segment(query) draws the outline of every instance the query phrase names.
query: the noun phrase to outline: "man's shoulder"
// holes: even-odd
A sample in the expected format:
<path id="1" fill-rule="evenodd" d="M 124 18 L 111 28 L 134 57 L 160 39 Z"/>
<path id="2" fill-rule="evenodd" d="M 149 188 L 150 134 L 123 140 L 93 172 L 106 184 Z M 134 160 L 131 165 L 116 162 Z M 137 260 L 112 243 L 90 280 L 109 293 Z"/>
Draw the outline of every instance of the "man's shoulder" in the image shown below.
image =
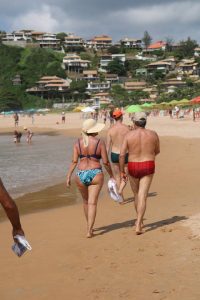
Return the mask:
<path id="1" fill-rule="evenodd" d="M 146 129 L 147 132 L 153 136 L 158 137 L 158 135 L 156 131 L 150 129 Z"/>

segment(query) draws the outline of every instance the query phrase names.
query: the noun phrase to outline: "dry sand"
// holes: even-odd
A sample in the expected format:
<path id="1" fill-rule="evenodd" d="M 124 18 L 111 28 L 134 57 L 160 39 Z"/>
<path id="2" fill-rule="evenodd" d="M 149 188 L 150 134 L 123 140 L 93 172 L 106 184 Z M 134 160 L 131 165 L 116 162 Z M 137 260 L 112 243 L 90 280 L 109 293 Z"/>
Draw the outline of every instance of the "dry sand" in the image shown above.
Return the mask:
<path id="1" fill-rule="evenodd" d="M 200 147 L 200 122 L 194 123 L 190 120 L 171 120 L 167 118 L 150 118 L 148 126 L 157 130 L 161 136 L 161 153 L 157 160 L 157 171 L 149 194 L 147 211 L 145 217 L 145 234 L 137 237 L 134 232 L 133 222 L 135 217 L 132 194 L 129 185 L 126 189 L 125 196 L 127 203 L 123 205 L 119 205 L 110 200 L 105 185 L 102 191 L 99 201 L 98 212 L 95 228 L 95 237 L 89 240 L 85 238 L 86 225 L 84 218 L 80 198 L 73 185 L 71 199 L 67 193 L 64 184 L 49 188 L 44 191 L 25 196 L 24 201 L 32 199 L 30 207 L 31 213 L 22 216 L 22 222 L 28 238 L 33 246 L 32 252 L 26 254 L 20 259 L 15 256 L 10 249 L 12 242 L 10 233 L 11 228 L 7 220 L 1 223 L 0 248 L 0 257 L 1 263 L 0 300 L 32 300 L 71 299 L 75 300 L 89 299 L 112 300 L 123 299 L 150 300 L 154 299 L 177 300 L 196 300 L 200 298 L 200 289 L 198 285 L 200 272 L 199 264 L 200 248 L 199 229 L 200 219 L 199 208 L 200 192 L 199 181 L 200 159 L 199 151 Z M 57 202 L 61 201 L 62 207 L 46 210 L 47 206 L 41 211 L 42 203 L 49 200 L 49 208 L 53 206 L 53 199 Z M 9 124 L 2 125 L 2 118 L 0 124 L 2 131 L 10 131 Z M 17 199 L 21 211 L 27 212 L 22 200 Z M 60 198 L 63 194 L 70 200 L 63 203 Z M 76 197 L 76 205 L 69 205 L 72 197 Z M 47 130 L 58 129 L 55 125 L 50 125 Z M 37 131 L 46 126 L 41 122 Z M 78 130 L 73 130 L 70 134 L 77 134 Z M 80 127 L 80 121 L 74 128 Z M 48 115 L 43 118 L 52 119 Z M 64 134 L 70 133 L 65 129 Z"/>

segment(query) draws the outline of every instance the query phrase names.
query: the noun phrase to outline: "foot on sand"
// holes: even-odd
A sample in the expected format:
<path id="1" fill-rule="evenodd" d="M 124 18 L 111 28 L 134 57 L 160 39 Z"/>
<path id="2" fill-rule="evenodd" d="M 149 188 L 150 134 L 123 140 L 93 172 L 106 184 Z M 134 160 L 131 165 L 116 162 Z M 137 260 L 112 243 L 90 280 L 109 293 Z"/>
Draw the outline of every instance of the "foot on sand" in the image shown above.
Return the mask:
<path id="1" fill-rule="evenodd" d="M 86 237 L 88 238 L 92 238 L 94 236 L 93 231 L 94 230 L 90 230 L 90 232 L 89 230 Z"/>
<path id="2" fill-rule="evenodd" d="M 135 229 L 136 235 L 140 235 L 144 233 L 142 230 L 142 225 L 144 224 L 138 225 L 140 224 L 137 225 L 136 223 L 136 231 Z"/>

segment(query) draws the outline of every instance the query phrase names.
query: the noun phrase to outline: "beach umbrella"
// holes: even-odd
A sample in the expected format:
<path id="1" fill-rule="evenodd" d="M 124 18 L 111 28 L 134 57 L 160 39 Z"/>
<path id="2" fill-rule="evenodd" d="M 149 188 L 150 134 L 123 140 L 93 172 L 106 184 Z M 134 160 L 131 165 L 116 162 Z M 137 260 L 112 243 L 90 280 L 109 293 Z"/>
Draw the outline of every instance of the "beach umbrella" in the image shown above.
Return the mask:
<path id="1" fill-rule="evenodd" d="M 152 108 L 153 106 L 153 104 L 151 103 L 145 103 L 140 106 L 143 108 Z"/>
<path id="2" fill-rule="evenodd" d="M 130 106 L 126 109 L 127 114 L 128 113 L 132 113 L 141 112 L 142 110 L 141 106 L 139 105 L 132 105 Z"/>
<path id="3" fill-rule="evenodd" d="M 176 105 L 180 102 L 177 100 L 173 100 L 168 103 L 170 105 Z"/>
<path id="4" fill-rule="evenodd" d="M 86 107 L 80 110 L 83 112 L 86 113 L 91 113 L 95 112 L 95 109 L 91 107 Z"/>
<path id="5" fill-rule="evenodd" d="M 84 107 L 83 106 L 79 106 L 75 108 L 74 107 L 73 112 L 81 112 Z"/>
<path id="6" fill-rule="evenodd" d="M 193 104 L 198 104 L 199 103 L 200 105 L 200 96 L 198 96 L 194 98 L 189 102 Z"/>
<path id="7" fill-rule="evenodd" d="M 167 105 L 168 105 L 168 102 L 160 102 L 162 103 L 158 103 L 158 105 L 164 105 L 162 106 Z"/>
<path id="8" fill-rule="evenodd" d="M 191 102 L 187 99 L 183 99 L 179 101 L 177 105 L 184 105 L 182 106 L 186 105 L 189 105 L 190 103 Z"/>

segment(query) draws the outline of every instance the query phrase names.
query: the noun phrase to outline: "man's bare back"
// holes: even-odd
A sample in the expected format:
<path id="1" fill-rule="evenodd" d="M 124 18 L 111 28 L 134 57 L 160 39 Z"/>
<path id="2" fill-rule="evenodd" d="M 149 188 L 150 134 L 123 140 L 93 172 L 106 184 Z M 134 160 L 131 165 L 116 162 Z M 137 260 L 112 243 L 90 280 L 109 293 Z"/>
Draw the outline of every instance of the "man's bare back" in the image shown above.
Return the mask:
<path id="1" fill-rule="evenodd" d="M 130 131 L 128 126 L 121 123 L 122 122 L 117 123 L 111 127 L 108 131 L 107 136 L 108 143 L 107 144 L 109 143 L 109 149 L 111 146 L 111 151 L 119 154 L 120 152 L 121 146 L 123 142 L 124 138 L 125 135 Z"/>
<path id="2" fill-rule="evenodd" d="M 154 131 L 143 128 L 138 128 L 136 129 L 131 131 L 125 136 L 124 141 L 125 142 L 126 140 L 129 157 L 129 161 L 133 162 L 135 161 L 139 162 L 144 161 L 151 161 L 155 160 L 155 156 L 160 152 L 159 141 L 158 135 Z"/>

